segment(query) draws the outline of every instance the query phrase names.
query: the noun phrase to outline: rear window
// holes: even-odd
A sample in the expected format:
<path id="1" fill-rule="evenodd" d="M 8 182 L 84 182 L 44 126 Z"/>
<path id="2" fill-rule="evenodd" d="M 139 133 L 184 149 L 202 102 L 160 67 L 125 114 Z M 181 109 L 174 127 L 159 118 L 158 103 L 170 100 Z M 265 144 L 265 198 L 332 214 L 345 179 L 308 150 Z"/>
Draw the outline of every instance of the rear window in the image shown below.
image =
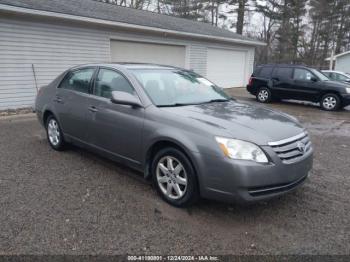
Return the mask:
<path id="1" fill-rule="evenodd" d="M 253 76 L 258 76 L 261 70 L 261 67 L 256 67 L 253 72 Z"/>
<path id="2" fill-rule="evenodd" d="M 272 71 L 273 68 L 271 67 L 262 67 L 261 70 L 260 69 L 257 75 L 258 77 L 265 78 L 270 78 Z"/>
<path id="3" fill-rule="evenodd" d="M 285 67 L 281 67 L 277 68 L 277 66 L 274 70 L 273 75 L 273 77 L 275 77 L 283 79 L 291 79 L 292 77 L 293 69 L 291 68 Z"/>

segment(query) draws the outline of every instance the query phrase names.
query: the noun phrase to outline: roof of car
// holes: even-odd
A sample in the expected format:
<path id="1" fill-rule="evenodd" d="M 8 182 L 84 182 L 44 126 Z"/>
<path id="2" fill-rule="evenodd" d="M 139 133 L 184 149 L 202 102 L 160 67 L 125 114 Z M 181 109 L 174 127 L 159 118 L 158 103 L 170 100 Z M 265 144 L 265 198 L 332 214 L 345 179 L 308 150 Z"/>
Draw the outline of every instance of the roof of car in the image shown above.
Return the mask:
<path id="1" fill-rule="evenodd" d="M 259 64 L 261 65 L 257 65 L 257 67 L 264 67 L 268 66 L 273 67 L 277 66 L 282 67 L 291 67 L 306 68 L 311 68 L 305 65 L 299 64 Z"/>
<path id="2" fill-rule="evenodd" d="M 185 69 L 173 66 L 157 64 L 147 63 L 139 63 L 123 62 L 120 62 L 116 63 L 95 63 L 80 65 L 74 67 L 71 69 L 77 69 L 87 67 L 93 67 L 91 66 L 98 67 L 102 67 L 119 68 L 121 67 L 127 69 L 181 69 L 185 70 Z"/>
<path id="3" fill-rule="evenodd" d="M 138 26 L 168 30 L 176 32 L 183 32 L 189 35 L 194 35 L 215 37 L 224 39 L 232 39 L 244 41 L 248 44 L 264 45 L 264 43 L 235 33 L 231 31 L 214 26 L 209 23 L 195 21 L 191 20 L 144 10 L 140 10 L 94 0 L 0 0 L 0 5 L 8 6 L 61 14 L 97 19 Z"/>

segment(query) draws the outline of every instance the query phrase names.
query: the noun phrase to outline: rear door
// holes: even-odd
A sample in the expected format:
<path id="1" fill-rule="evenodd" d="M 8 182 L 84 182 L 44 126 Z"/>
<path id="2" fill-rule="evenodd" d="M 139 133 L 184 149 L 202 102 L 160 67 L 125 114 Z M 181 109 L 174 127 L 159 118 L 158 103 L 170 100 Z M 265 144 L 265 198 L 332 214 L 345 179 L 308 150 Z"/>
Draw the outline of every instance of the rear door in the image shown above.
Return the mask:
<path id="1" fill-rule="evenodd" d="M 126 92 L 138 97 L 132 85 L 124 75 L 118 71 L 106 68 L 100 68 L 95 81 L 92 94 L 88 100 L 88 120 L 89 124 L 88 129 L 88 141 L 92 146 L 121 158 L 131 161 L 137 164 L 141 161 L 141 154 L 142 134 L 144 118 L 144 108 L 135 108 L 131 106 L 115 104 L 111 102 L 111 95 L 112 91 L 117 91 Z"/>
<path id="2" fill-rule="evenodd" d="M 88 68 L 83 68 L 69 72 L 56 90 L 56 95 L 54 99 L 54 107 L 62 129 L 64 134 L 83 141 L 86 141 L 87 131 L 86 133 L 87 121 L 86 117 L 87 111 L 87 104 L 91 82 L 91 81 L 96 69 L 95 67 L 86 67 Z"/>
<path id="3" fill-rule="evenodd" d="M 280 98 L 286 98 L 286 99 L 294 97 L 293 80 L 292 78 L 293 74 L 293 68 L 289 67 L 275 67 L 272 74 L 272 86 L 271 90 L 273 90 L 273 94 Z"/>
<path id="4" fill-rule="evenodd" d="M 271 66 L 262 66 L 257 68 L 253 74 L 253 88 L 256 89 L 260 88 L 261 87 L 267 87 L 267 86 L 271 88 L 270 84 L 269 84 L 271 81 L 271 76 L 273 69 L 273 67 Z"/>

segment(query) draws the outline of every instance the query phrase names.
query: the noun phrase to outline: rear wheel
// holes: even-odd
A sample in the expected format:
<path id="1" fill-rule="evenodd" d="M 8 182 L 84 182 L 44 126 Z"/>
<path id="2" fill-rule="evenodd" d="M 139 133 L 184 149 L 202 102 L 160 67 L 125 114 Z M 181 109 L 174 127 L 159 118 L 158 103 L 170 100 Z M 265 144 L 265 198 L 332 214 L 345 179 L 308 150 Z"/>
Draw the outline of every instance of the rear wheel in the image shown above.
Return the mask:
<path id="1" fill-rule="evenodd" d="M 47 118 L 46 125 L 47 138 L 50 145 L 54 150 L 61 151 L 65 149 L 66 145 L 61 129 L 57 120 L 53 115 L 52 115 Z"/>
<path id="2" fill-rule="evenodd" d="M 261 87 L 258 91 L 256 95 L 256 97 L 257 101 L 263 103 L 267 103 L 271 102 L 272 98 L 272 96 L 271 92 L 268 88 L 264 87 Z"/>
<path id="3" fill-rule="evenodd" d="M 199 193 L 197 180 L 195 172 L 187 156 L 177 149 L 169 147 L 159 151 L 154 158 L 152 164 L 152 175 L 153 183 L 161 197 L 170 204 L 177 207 L 184 207 L 195 203 L 199 197 Z"/>
<path id="4" fill-rule="evenodd" d="M 320 104 L 322 109 L 328 111 L 334 111 L 338 110 L 341 106 L 341 101 L 338 95 L 337 94 L 329 93 L 330 94 L 325 94 L 322 98 L 320 102 Z"/>

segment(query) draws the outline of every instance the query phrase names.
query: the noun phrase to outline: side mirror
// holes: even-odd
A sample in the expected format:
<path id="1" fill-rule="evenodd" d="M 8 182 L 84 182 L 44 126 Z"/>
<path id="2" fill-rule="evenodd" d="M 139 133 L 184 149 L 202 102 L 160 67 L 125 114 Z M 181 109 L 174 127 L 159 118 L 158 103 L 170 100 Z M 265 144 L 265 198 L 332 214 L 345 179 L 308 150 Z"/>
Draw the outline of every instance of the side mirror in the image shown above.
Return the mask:
<path id="1" fill-rule="evenodd" d="M 126 92 L 117 91 L 113 91 L 112 94 L 111 102 L 115 104 L 126 105 L 128 105 L 134 107 L 143 107 L 143 106 L 138 98 L 131 94 Z"/>
<path id="2" fill-rule="evenodd" d="M 311 80 L 313 82 L 317 82 L 319 80 L 315 77 L 311 77 L 310 81 Z"/>

